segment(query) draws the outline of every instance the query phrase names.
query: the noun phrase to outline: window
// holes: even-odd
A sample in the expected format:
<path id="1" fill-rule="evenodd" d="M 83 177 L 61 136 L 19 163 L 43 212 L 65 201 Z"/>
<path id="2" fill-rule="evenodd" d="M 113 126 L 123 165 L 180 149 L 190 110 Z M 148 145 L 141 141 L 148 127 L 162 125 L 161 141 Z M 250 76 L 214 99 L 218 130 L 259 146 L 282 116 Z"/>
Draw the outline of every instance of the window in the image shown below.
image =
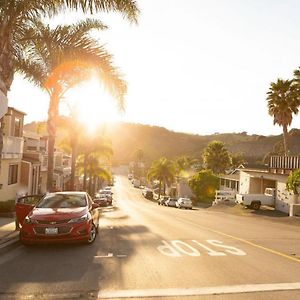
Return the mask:
<path id="1" fill-rule="evenodd" d="M 16 164 L 12 165 L 9 165 L 8 181 L 8 185 L 14 184 L 17 183 L 18 179 L 18 165 Z"/>
<path id="2" fill-rule="evenodd" d="M 15 137 L 20 137 L 21 135 L 21 119 L 16 117 L 15 119 L 14 134 Z"/>

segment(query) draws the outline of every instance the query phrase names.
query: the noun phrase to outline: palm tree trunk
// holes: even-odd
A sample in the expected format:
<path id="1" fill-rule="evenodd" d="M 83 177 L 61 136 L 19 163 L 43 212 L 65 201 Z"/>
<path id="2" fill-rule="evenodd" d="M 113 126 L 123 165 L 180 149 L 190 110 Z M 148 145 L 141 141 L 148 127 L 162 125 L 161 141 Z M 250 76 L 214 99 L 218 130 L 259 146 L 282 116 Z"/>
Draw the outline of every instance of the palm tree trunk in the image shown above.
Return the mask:
<path id="1" fill-rule="evenodd" d="M 53 188 L 53 184 L 54 162 L 54 153 L 55 141 L 56 129 L 56 125 L 58 114 L 58 108 L 59 98 L 57 93 L 53 93 L 50 97 L 50 103 L 48 113 L 48 120 L 47 124 L 48 134 L 48 167 L 47 186 L 47 190 L 52 192 Z"/>
<path id="2" fill-rule="evenodd" d="M 87 187 L 87 158 L 88 154 L 86 153 L 84 153 L 84 170 L 83 185 L 83 191 L 86 191 Z"/>
<path id="3" fill-rule="evenodd" d="M 159 182 L 159 197 L 160 199 L 161 191 L 161 187 L 162 183 L 160 179 Z"/>
<path id="4" fill-rule="evenodd" d="M 75 180 L 76 163 L 77 151 L 77 143 L 73 141 L 72 145 L 71 162 L 71 171 L 70 186 L 70 190 L 72 191 L 74 190 Z"/>
<path id="5" fill-rule="evenodd" d="M 285 125 L 283 125 L 283 134 L 284 144 L 284 148 L 285 156 L 289 155 L 288 154 L 288 133 L 287 126 Z"/>

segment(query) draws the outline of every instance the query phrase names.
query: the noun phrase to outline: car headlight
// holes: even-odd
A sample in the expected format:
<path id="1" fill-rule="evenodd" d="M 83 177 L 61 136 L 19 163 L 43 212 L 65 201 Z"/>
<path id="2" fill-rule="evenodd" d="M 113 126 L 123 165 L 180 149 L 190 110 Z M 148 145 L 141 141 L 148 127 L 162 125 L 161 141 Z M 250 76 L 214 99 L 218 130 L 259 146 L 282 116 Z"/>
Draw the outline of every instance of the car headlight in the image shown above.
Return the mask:
<path id="1" fill-rule="evenodd" d="M 71 220 L 67 223 L 77 223 L 84 222 L 89 220 L 89 218 L 88 214 L 86 214 L 82 216 L 77 218 L 69 219 Z"/>
<path id="2" fill-rule="evenodd" d="M 38 223 L 37 220 L 34 220 L 27 216 L 26 216 L 24 220 L 24 223 L 29 224 L 37 224 Z"/>

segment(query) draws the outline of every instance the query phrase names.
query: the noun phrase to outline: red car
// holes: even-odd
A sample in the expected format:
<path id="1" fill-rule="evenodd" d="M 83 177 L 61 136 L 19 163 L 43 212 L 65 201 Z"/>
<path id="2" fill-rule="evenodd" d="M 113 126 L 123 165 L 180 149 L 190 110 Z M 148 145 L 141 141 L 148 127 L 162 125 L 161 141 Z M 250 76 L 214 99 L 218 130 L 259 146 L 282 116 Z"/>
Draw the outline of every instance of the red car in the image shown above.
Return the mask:
<path id="1" fill-rule="evenodd" d="M 99 205 L 93 202 L 90 196 L 85 192 L 58 192 L 46 194 L 42 197 L 36 196 L 27 196 L 20 198 L 16 204 L 16 216 L 21 226 L 20 233 L 20 241 L 26 244 L 38 242 L 50 242 L 83 241 L 90 244 L 95 240 L 97 234 L 99 222 L 99 213 L 98 209 Z"/>

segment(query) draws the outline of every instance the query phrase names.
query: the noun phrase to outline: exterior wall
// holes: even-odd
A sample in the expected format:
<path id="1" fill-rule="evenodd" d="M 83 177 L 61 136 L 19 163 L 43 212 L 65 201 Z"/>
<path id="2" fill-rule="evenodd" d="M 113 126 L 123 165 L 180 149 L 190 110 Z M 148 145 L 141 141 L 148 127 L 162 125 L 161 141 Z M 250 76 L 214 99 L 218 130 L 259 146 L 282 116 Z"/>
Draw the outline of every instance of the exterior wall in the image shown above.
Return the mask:
<path id="1" fill-rule="evenodd" d="M 292 203 L 293 199 L 293 195 L 286 190 L 286 183 L 284 182 L 279 182 L 278 180 L 276 189 L 277 197 L 275 207 L 278 210 L 287 213 L 289 213 L 290 205 Z"/>
<path id="2" fill-rule="evenodd" d="M 249 193 L 252 194 L 263 194 L 264 192 L 264 190 L 262 186 L 262 182 L 261 178 L 253 178 L 249 177 Z"/>
<path id="3" fill-rule="evenodd" d="M 2 160 L 1 167 L 0 180 L 0 184 L 2 184 L 2 186 L 0 190 L 0 201 L 5 201 L 9 200 L 17 198 L 16 197 L 16 193 L 20 191 L 20 180 L 21 168 L 21 164 L 20 160 Z M 8 185 L 8 181 L 9 167 L 10 164 L 17 164 L 18 166 L 18 172 L 17 183 Z"/>
<path id="4" fill-rule="evenodd" d="M 244 194 L 249 194 L 250 184 L 250 176 L 246 173 L 242 171 L 240 173 L 239 189 L 239 193 Z"/>

